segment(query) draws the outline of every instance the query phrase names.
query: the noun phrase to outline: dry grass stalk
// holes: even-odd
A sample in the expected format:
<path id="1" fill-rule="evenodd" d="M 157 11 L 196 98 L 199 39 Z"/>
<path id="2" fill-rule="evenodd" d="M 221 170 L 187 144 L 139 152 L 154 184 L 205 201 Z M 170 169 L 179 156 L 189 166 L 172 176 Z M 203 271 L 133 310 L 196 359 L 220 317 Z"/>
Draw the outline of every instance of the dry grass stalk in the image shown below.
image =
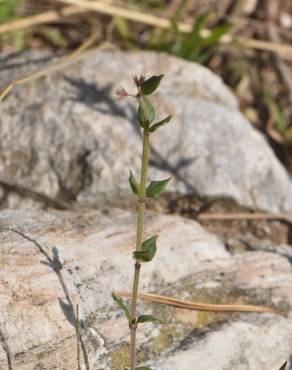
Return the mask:
<path id="1" fill-rule="evenodd" d="M 83 8 L 75 6 L 69 6 L 59 10 L 55 10 L 43 12 L 43 13 L 8 22 L 0 25 L 0 34 L 12 32 L 36 26 L 40 24 L 48 23 L 57 21 L 66 17 L 74 15 L 80 13 L 86 12 L 87 10 Z"/>
<path id="2" fill-rule="evenodd" d="M 25 83 L 39 78 L 44 77 L 49 73 L 61 69 L 70 64 L 77 61 L 81 56 L 82 58 L 85 50 L 92 46 L 99 36 L 99 31 L 95 31 L 89 39 L 85 42 L 78 48 L 68 56 L 61 60 L 53 64 L 48 67 L 31 74 L 15 80 L 9 83 L 0 93 L 0 102 L 10 93 L 14 86 L 19 85 L 25 84 Z M 107 44 L 105 43 L 101 45 L 98 47 L 102 48 Z"/>
<path id="3" fill-rule="evenodd" d="M 0 34 L 11 32 L 31 27 L 50 22 L 53 22 L 72 15 L 85 12 L 89 10 L 93 10 L 109 16 L 118 16 L 133 21 L 161 28 L 171 28 L 171 21 L 154 15 L 144 13 L 134 10 L 122 8 L 100 1 L 76 0 L 59 0 L 63 3 L 72 5 L 58 11 L 54 10 L 45 12 L 41 14 L 30 16 L 23 19 L 13 21 L 0 25 Z M 243 37 L 238 37 L 230 35 L 224 35 L 219 42 L 223 43 L 231 43 L 237 41 L 242 47 L 264 51 L 278 53 L 283 59 L 292 60 L 292 46 L 287 44 L 271 42 L 267 41 Z M 193 27 L 189 24 L 178 22 L 178 29 L 184 33 L 189 33 Z M 211 34 L 207 28 L 201 31 L 201 37 L 207 37 Z"/>
<path id="4" fill-rule="evenodd" d="M 213 214 L 203 213 L 198 215 L 198 219 L 201 220 L 226 220 L 230 221 L 237 220 L 280 220 L 290 222 L 292 222 L 292 214 L 286 213 L 275 213 L 277 214 L 269 213 L 237 213 L 223 214 L 215 213 Z"/>
<path id="5" fill-rule="evenodd" d="M 233 304 L 212 304 L 197 302 L 183 300 L 161 295 L 151 294 L 139 293 L 137 298 L 144 300 L 168 305 L 184 309 L 200 311 L 223 312 L 255 312 L 259 313 L 270 312 L 270 313 L 275 311 L 268 307 L 257 306 L 253 305 Z M 131 297 L 131 293 L 122 291 L 115 293 L 119 296 L 129 298 Z"/>
<path id="6" fill-rule="evenodd" d="M 74 0 L 58 0 L 64 3 L 96 11 L 109 16 L 116 16 L 140 23 L 143 23 L 152 26 L 162 28 L 171 28 L 171 21 L 168 19 L 161 18 L 157 16 L 140 12 L 135 10 L 127 9 L 107 4 L 102 1 Z M 272 42 L 243 37 L 237 37 L 229 34 L 222 37 L 220 41 L 222 43 L 227 43 L 238 42 L 243 47 L 265 51 L 273 52 L 277 53 L 286 59 L 292 60 L 292 45 L 275 43 Z M 181 32 L 188 33 L 192 31 L 192 25 L 180 22 L 178 22 L 178 28 Z M 201 37 L 208 37 L 210 34 L 210 30 L 204 29 L 201 33 Z"/>

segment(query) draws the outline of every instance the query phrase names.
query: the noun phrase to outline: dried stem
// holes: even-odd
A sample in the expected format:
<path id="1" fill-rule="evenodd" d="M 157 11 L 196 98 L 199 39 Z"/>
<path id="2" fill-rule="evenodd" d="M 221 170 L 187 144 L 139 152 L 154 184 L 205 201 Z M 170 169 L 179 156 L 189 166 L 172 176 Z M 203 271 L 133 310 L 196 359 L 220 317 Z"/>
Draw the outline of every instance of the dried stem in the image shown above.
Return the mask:
<path id="1" fill-rule="evenodd" d="M 79 313 L 79 307 L 80 306 L 76 305 L 76 331 L 77 349 L 77 365 L 78 370 L 81 370 L 80 355 L 80 330 Z"/>
<path id="2" fill-rule="evenodd" d="M 26 18 L 19 19 L 4 23 L 0 25 L 0 34 L 8 33 L 9 32 L 13 32 L 27 28 L 34 27 L 41 24 L 59 21 L 59 20 L 76 14 L 83 13 L 88 10 L 77 6 L 68 6 L 58 10 L 50 10 L 43 13 L 25 17 Z"/>
<path id="3" fill-rule="evenodd" d="M 136 244 L 136 251 L 141 251 L 143 229 L 144 221 L 145 207 L 146 189 L 149 155 L 149 133 L 144 130 L 143 137 L 143 149 L 141 171 L 140 188 L 138 200 L 138 217 L 137 221 Z M 130 350 L 130 370 L 136 370 L 136 339 L 137 323 L 136 325 L 137 300 L 140 274 L 141 264 L 137 261 L 135 264 L 134 280 L 133 285 L 132 295 L 131 310 L 131 322 L 135 324 L 130 324 L 131 339 Z"/>
<path id="4" fill-rule="evenodd" d="M 101 1 L 77 0 L 58 0 L 62 3 L 81 7 L 85 9 L 92 10 L 104 14 L 112 16 L 116 16 L 133 21 L 160 28 L 167 29 L 171 27 L 171 20 L 151 14 L 126 8 L 122 8 L 115 5 L 106 4 L 105 2 Z M 220 43 L 229 44 L 234 42 L 239 43 L 242 47 L 252 49 L 278 53 L 283 59 L 292 60 L 292 46 L 288 44 L 278 43 L 274 43 L 269 41 L 228 34 L 220 38 Z M 189 33 L 192 31 L 192 25 L 188 23 L 178 22 L 177 26 L 180 32 Z M 199 34 L 204 38 L 210 36 L 210 29 L 203 29 Z"/>
<path id="5" fill-rule="evenodd" d="M 237 304 L 214 304 L 198 302 L 183 300 L 167 296 L 155 294 L 138 293 L 138 298 L 146 301 L 158 303 L 168 305 L 179 308 L 198 311 L 217 312 L 270 312 L 275 313 L 276 311 L 272 308 L 268 307 L 251 305 Z M 132 293 L 128 292 L 120 291 L 116 293 L 122 297 L 130 297 Z"/>
<path id="6" fill-rule="evenodd" d="M 0 102 L 7 96 L 16 85 L 21 85 L 36 79 L 47 76 L 49 73 L 54 72 L 65 67 L 74 62 L 79 60 L 79 58 L 84 56 L 84 51 L 91 47 L 97 39 L 99 35 L 99 31 L 95 30 L 91 36 L 86 41 L 70 54 L 63 59 L 52 64 L 45 68 L 15 80 L 9 83 L 0 93 Z"/>

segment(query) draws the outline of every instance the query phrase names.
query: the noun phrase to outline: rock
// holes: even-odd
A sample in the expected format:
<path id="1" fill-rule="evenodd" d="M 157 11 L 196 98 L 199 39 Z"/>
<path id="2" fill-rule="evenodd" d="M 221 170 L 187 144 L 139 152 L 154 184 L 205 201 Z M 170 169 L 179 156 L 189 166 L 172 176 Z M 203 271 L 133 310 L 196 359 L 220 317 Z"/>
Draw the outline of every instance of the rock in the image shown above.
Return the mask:
<path id="1" fill-rule="evenodd" d="M 246 322 L 242 317 L 241 321 L 235 320 L 226 325 L 222 325 L 219 330 L 215 330 L 202 338 L 201 343 L 197 344 L 195 335 L 188 337 L 188 343 L 181 352 L 176 352 L 167 357 L 163 357 L 153 365 L 162 370 L 172 370 L 176 369 L 187 370 L 204 367 L 216 370 L 229 369 L 243 370 L 248 369 L 264 369 L 266 368 L 278 370 L 289 351 L 289 335 L 287 331 L 285 320 L 276 319 L 265 315 L 260 318 L 249 315 Z M 281 346 L 277 357 L 272 349 L 279 344 L 284 339 L 286 346 Z M 255 343 L 254 347 L 251 343 Z"/>
<path id="2" fill-rule="evenodd" d="M 138 175 L 141 147 L 141 137 L 137 127 L 135 110 L 133 101 L 116 102 L 113 91 L 121 85 L 132 90 L 131 75 L 142 71 L 149 75 L 162 73 L 166 75 L 159 91 L 154 99 L 160 117 L 172 113 L 174 117 L 173 122 L 153 136 L 152 146 L 151 177 L 157 179 L 173 176 L 169 190 L 185 194 L 196 194 L 206 197 L 230 197 L 245 206 L 276 212 L 292 210 L 292 188 L 290 179 L 261 134 L 254 129 L 238 110 L 238 105 L 234 96 L 218 77 L 204 67 L 166 55 L 150 52 L 126 53 L 116 50 L 89 52 L 82 60 L 60 71 L 51 73 L 45 78 L 16 87 L 7 99 L 0 106 L 1 112 L 0 131 L 1 137 L 0 178 L 3 189 L 1 207 L 35 207 L 35 202 L 16 196 L 15 192 L 31 197 L 31 193 L 12 185 L 18 185 L 61 201 L 103 205 L 108 204 L 120 205 L 129 195 L 127 180 L 130 167 Z M 43 60 L 47 61 L 47 54 L 26 53 L 18 59 L 10 61 L 8 56 L 4 61 L 0 76 L 7 82 L 9 76 L 15 77 L 25 73 L 26 64 L 31 72 L 33 64 L 38 70 Z"/>
<path id="3" fill-rule="evenodd" d="M 24 370 L 47 369 L 51 368 L 69 370 L 76 368 L 75 307 L 79 303 L 82 338 L 88 364 L 92 370 L 123 370 L 128 363 L 128 327 L 125 319 L 111 298 L 111 292 L 118 290 L 130 291 L 132 279 L 132 265 L 131 252 L 134 241 L 135 217 L 130 212 L 114 209 L 110 211 L 69 212 L 30 210 L 5 210 L 0 212 L 1 242 L 0 297 L 1 314 L 0 325 L 1 336 L 0 357 L 0 368 L 5 370 L 10 362 L 13 369 Z M 159 234 L 157 255 L 151 263 L 142 265 L 141 290 L 195 301 L 211 303 L 241 303 L 266 305 L 286 314 L 230 314 L 190 311 L 153 303 L 139 303 L 139 312 L 152 314 L 170 322 L 164 326 L 145 324 L 139 328 L 139 362 L 153 365 L 162 370 L 191 370 L 195 368 L 254 370 L 276 369 L 292 355 L 291 346 L 292 268 L 288 257 L 273 252 L 259 251 L 247 252 L 231 255 L 216 237 L 206 231 L 196 222 L 176 216 L 166 216 L 150 213 L 146 219 L 145 236 Z"/>

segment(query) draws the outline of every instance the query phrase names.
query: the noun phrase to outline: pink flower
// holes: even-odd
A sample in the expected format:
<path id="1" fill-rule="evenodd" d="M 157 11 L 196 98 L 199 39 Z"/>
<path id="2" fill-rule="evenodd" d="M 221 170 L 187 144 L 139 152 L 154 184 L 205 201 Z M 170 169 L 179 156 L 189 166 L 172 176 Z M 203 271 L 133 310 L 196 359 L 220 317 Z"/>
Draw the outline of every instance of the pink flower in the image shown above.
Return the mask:
<path id="1" fill-rule="evenodd" d="M 134 75 L 133 78 L 134 82 L 138 89 L 142 86 L 145 81 L 145 77 L 142 73 L 140 76 Z"/>
<path id="2" fill-rule="evenodd" d="M 116 94 L 118 99 L 120 100 L 125 98 L 129 96 L 128 92 L 122 87 L 118 89 L 115 91 L 115 95 Z"/>

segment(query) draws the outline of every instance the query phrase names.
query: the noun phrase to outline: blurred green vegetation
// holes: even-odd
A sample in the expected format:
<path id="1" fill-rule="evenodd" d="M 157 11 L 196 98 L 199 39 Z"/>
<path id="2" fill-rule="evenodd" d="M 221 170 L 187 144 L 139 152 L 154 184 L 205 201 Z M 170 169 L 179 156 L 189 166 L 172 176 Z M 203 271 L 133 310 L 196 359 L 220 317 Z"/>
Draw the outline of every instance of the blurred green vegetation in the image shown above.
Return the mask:
<path id="1" fill-rule="evenodd" d="M 149 26 L 143 23 L 129 21 L 123 18 L 107 16 L 92 12 L 80 14 L 58 21 L 0 35 L 0 48 L 5 51 L 20 51 L 31 48 L 44 48 L 52 50 L 71 50 L 77 47 L 88 38 L 96 28 L 100 28 L 100 38 L 98 42 L 108 41 L 124 49 L 151 50 L 165 52 L 187 60 L 197 62 L 205 65 L 220 75 L 224 80 L 235 92 L 239 98 L 242 110 L 256 127 L 264 132 L 276 145 L 280 145 L 285 152 L 281 159 L 288 158 L 287 162 L 292 170 L 292 154 L 285 153 L 292 150 L 292 114 L 291 105 L 287 96 L 285 84 L 281 81 L 277 67 L 273 60 L 266 58 L 264 53 L 246 51 L 243 45 L 229 46 L 222 46 L 221 38 L 231 33 L 236 35 L 238 31 L 238 26 L 232 27 L 230 23 L 226 22 L 225 14 L 218 15 L 215 8 L 210 8 L 211 4 L 205 5 L 204 0 L 183 0 L 172 2 L 165 0 L 119 0 L 119 6 L 124 6 L 136 10 L 142 14 L 146 13 L 170 19 L 171 27 L 167 29 Z M 52 0 L 0 0 L 0 24 L 45 11 L 63 7 Z M 182 32 L 179 26 L 180 22 L 191 25 L 189 33 Z M 271 137 L 266 127 L 272 127 L 276 135 Z M 251 29 L 246 29 L 248 37 L 253 34 Z M 253 14 L 253 20 L 257 19 L 258 14 Z M 260 35 L 255 27 L 256 37 Z M 265 33 L 259 37 L 265 38 Z M 206 28 L 208 32 L 206 37 Z"/>
<path id="2" fill-rule="evenodd" d="M 213 54 L 219 44 L 220 38 L 231 31 L 231 25 L 226 22 L 223 22 L 210 28 L 210 33 L 208 37 L 201 37 L 202 30 L 206 28 L 212 14 L 208 11 L 194 18 L 191 32 L 187 34 L 180 31 L 177 24 L 188 11 L 187 6 L 190 0 L 182 0 L 176 10 L 175 15 L 171 17 L 171 29 L 149 28 L 147 40 L 142 40 L 136 27 L 131 26 L 128 21 L 122 18 L 114 18 L 114 26 L 120 39 L 118 41 L 128 48 L 141 48 L 159 51 L 163 51 L 182 58 L 200 63 L 205 63 Z M 2 35 L 0 39 L 1 44 L 10 45 L 18 52 L 30 46 L 28 40 L 33 31 L 26 29 L 8 34 Z M 57 27 L 51 27 L 39 26 L 37 30 L 38 36 L 45 39 L 54 47 L 61 47 L 65 48 L 68 44 L 65 37 Z M 19 18 L 17 11 L 22 3 L 27 3 L 27 0 L 0 0 L 0 24 Z M 127 3 L 134 6 L 142 11 L 164 11 L 167 5 L 164 1 L 159 0 L 131 0 Z M 33 7 L 33 0 L 30 6 Z"/>
<path id="3" fill-rule="evenodd" d="M 267 88 L 264 88 L 263 95 L 263 99 L 269 111 L 271 116 L 274 123 L 275 128 L 279 134 L 284 134 L 288 127 L 288 123 L 285 117 L 281 104 L 277 102 L 274 98 L 269 92 Z"/>
<path id="4" fill-rule="evenodd" d="M 155 28 L 151 31 L 147 40 L 144 44 L 144 48 L 146 49 L 166 52 L 184 59 L 200 63 L 204 63 L 212 56 L 219 44 L 221 37 L 227 34 L 231 31 L 232 27 L 229 23 L 224 22 L 209 29 L 211 33 L 206 37 L 202 37 L 202 30 L 207 27 L 207 22 L 209 21 L 211 14 L 210 12 L 205 12 L 197 17 L 196 18 L 193 23 L 192 29 L 190 33 L 184 33 L 179 30 L 178 25 L 182 11 L 182 6 L 176 13 L 176 14 L 171 20 L 171 28 L 162 30 L 157 28 Z M 130 26 L 128 21 L 122 18 L 115 18 L 115 26 L 124 43 L 129 47 L 139 48 L 140 46 L 135 33 Z M 181 2 L 185 3 L 186 1 Z"/>
<path id="5" fill-rule="evenodd" d="M 18 51 L 22 50 L 26 48 L 28 44 L 27 43 L 28 32 L 25 30 L 22 30 L 2 35 L 0 39 L 1 46 L 5 44 L 11 45 L 14 50 Z M 23 0 L 2 0 L 0 3 L 0 25 L 10 21 L 14 20 L 18 18 L 17 11 L 18 6 L 20 5 Z"/>
<path id="6" fill-rule="evenodd" d="M 0 24 L 10 21 L 16 18 L 16 10 L 18 6 L 23 0 L 4 0 L 0 1 Z"/>

